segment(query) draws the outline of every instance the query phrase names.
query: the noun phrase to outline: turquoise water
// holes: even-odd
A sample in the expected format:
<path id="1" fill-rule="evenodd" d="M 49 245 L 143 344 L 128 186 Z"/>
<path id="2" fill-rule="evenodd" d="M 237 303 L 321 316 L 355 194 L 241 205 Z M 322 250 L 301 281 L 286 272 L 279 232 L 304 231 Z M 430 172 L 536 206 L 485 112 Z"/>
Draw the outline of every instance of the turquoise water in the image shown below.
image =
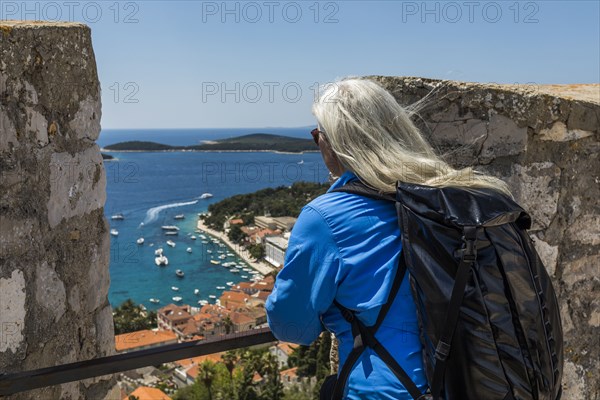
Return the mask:
<path id="1" fill-rule="evenodd" d="M 218 256 L 217 250 L 231 251 L 227 248 L 220 248 L 211 242 L 204 244 L 199 237 L 194 241 L 190 237 L 196 229 L 197 213 L 206 211 L 209 204 L 237 194 L 248 193 L 267 187 L 288 186 L 297 181 L 325 182 L 328 174 L 319 153 L 285 154 L 262 152 L 115 152 L 111 153 L 117 160 L 105 162 L 107 177 L 107 198 L 105 212 L 112 229 L 118 229 L 119 236 L 111 236 L 111 249 L 109 302 L 116 307 L 130 297 L 135 303 L 142 303 L 149 309 L 157 309 L 172 302 L 174 296 L 183 297 L 182 304 L 196 305 L 199 299 L 210 300 L 208 295 L 221 296 L 217 286 L 226 286 L 226 282 L 243 282 L 241 275 L 252 276 L 242 271 L 234 274 L 222 266 L 211 264 L 208 249 L 213 250 L 212 256 Z M 169 260 L 168 267 L 156 267 L 154 251 L 161 246 Z M 177 225 L 180 229 L 178 236 L 164 236 L 161 225 Z M 110 220 L 111 215 L 123 213 L 125 220 Z M 176 268 L 183 270 L 186 277 L 180 278 L 175 275 Z M 173 249 L 165 244 L 169 238 L 177 244 Z M 205 192 L 215 196 L 208 199 L 198 199 Z M 185 220 L 175 220 L 174 215 L 185 214 Z M 160 298 L 160 304 L 149 303 L 150 298 Z M 238 261 L 237 257 L 228 257 L 221 262 Z M 143 245 L 135 244 L 139 237 L 146 239 Z M 179 287 L 179 291 L 172 291 L 171 286 Z M 193 293 L 196 287 L 200 292 L 198 296 Z M 185 250 L 192 247 L 192 254 Z"/>

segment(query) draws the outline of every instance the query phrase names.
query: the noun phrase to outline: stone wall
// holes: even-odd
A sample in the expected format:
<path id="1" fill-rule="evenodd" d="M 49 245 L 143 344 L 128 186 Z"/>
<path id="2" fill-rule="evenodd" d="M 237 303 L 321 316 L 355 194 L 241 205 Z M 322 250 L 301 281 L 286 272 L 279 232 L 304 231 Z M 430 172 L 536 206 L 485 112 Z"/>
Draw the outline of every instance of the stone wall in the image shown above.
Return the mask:
<path id="1" fill-rule="evenodd" d="M 559 297 L 565 341 L 564 400 L 600 399 L 600 221 L 600 131 L 600 85 L 511 85 L 481 84 L 407 77 L 371 77 L 382 84 L 394 94 L 400 104 L 407 106 L 430 95 L 421 104 L 420 118 L 415 118 L 430 140 L 454 167 L 470 165 L 504 179 L 509 183 L 517 200 L 532 215 L 533 225 L 529 233 L 552 278 Z"/>
<path id="2" fill-rule="evenodd" d="M 108 224 L 103 215 L 106 179 L 99 148 L 95 143 L 100 131 L 100 89 L 89 27 L 79 24 L 0 21 L 0 371 L 10 373 L 101 357 L 114 353 L 114 337 L 111 308 L 107 296 L 109 281 L 109 241 Z M 114 379 L 109 376 L 20 393 L 10 397 L 16 399 L 90 399 L 119 398 Z"/>

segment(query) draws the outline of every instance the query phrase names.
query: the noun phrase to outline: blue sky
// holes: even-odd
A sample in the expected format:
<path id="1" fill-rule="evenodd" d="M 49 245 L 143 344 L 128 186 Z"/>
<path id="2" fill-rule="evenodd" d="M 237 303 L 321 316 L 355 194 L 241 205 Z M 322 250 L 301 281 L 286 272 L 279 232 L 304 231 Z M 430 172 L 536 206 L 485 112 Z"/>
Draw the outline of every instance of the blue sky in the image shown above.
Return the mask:
<path id="1" fill-rule="evenodd" d="M 347 75 L 398 75 L 497 83 L 600 83 L 600 10 L 598 1 L 440 1 L 258 1 L 254 2 L 222 1 L 110 1 L 63 3 L 13 3 L 13 9 L 3 3 L 0 17 L 4 19 L 38 16 L 45 19 L 73 20 L 87 23 L 91 28 L 102 91 L 103 109 L 102 128 L 294 127 L 314 124 L 310 108 L 316 86 Z"/>

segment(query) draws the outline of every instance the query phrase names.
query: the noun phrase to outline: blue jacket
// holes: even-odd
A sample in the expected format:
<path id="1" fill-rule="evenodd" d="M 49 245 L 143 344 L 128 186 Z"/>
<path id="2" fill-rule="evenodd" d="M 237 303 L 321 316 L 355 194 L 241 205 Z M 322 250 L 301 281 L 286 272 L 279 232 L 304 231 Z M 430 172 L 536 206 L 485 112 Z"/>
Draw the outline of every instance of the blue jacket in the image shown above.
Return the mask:
<path id="1" fill-rule="evenodd" d="M 339 341 L 340 368 L 352 349 L 353 341 L 350 324 L 344 320 L 338 308 L 332 303 L 334 299 L 347 308 L 357 311 L 358 318 L 369 327 L 374 324 L 380 309 L 387 299 L 402 247 L 396 212 L 393 203 L 342 192 L 329 192 L 358 177 L 347 171 L 331 187 L 327 193 L 315 199 L 304 207 L 292 231 L 283 267 L 277 276 L 274 288 L 266 303 L 268 323 L 274 334 L 280 340 L 307 345 L 314 341 L 324 329 L 335 333 Z M 415 306 L 406 275 L 394 303 L 376 335 L 423 392 L 427 385 L 422 360 Z M 354 366 L 346 386 L 346 399 L 393 400 L 411 398 L 395 376 L 372 350 L 367 349 Z"/>

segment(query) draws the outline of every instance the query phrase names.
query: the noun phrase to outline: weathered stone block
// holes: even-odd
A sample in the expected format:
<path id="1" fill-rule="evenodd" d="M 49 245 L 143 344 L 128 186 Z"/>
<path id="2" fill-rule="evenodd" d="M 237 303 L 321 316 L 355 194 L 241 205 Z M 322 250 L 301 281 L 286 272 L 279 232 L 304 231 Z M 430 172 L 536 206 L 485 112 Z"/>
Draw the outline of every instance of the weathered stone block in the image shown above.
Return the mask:
<path id="1" fill-rule="evenodd" d="M 102 207 L 106 200 L 106 177 L 102 165 L 102 159 L 98 147 L 94 145 L 83 152 L 73 156 L 68 153 L 52 153 L 50 168 L 50 196 L 48 200 L 48 219 L 51 229 L 60 224 L 61 220 L 83 215 Z"/>

